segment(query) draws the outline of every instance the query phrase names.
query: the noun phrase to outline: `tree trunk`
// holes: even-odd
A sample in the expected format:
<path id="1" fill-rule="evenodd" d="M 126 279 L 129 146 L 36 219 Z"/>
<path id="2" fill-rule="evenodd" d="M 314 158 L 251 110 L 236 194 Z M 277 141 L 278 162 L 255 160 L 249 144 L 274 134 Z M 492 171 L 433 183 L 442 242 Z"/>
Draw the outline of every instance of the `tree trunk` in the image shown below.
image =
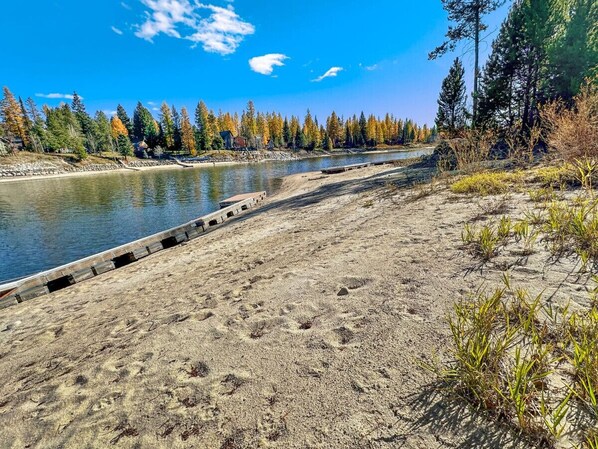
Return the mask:
<path id="1" fill-rule="evenodd" d="M 480 13 L 479 4 L 477 4 L 475 10 L 475 22 L 474 51 L 475 55 L 474 68 L 474 78 L 473 101 L 473 115 L 472 124 L 474 128 L 476 126 L 478 109 L 478 89 L 479 67 L 479 54 L 480 32 Z"/>

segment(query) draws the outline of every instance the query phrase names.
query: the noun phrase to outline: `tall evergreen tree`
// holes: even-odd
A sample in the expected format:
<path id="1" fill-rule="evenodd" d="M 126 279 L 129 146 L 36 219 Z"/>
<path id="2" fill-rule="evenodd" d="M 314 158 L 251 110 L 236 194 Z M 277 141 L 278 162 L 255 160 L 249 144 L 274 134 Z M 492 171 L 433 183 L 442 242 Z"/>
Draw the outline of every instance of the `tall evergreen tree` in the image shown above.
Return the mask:
<path id="1" fill-rule="evenodd" d="M 133 122 L 133 140 L 137 142 L 144 141 L 152 149 L 158 142 L 158 128 L 149 110 L 143 106 L 141 102 L 138 103 L 134 113 Z"/>
<path id="2" fill-rule="evenodd" d="M 95 116 L 96 127 L 97 131 L 97 139 L 98 151 L 105 152 L 112 151 L 112 146 L 111 125 L 106 114 L 102 111 L 98 111 Z"/>
<path id="3" fill-rule="evenodd" d="M 506 0 L 441 0 L 444 8 L 448 13 L 449 20 L 455 23 L 455 26 L 450 25 L 446 35 L 446 41 L 429 54 L 429 59 L 434 59 L 446 53 L 455 49 L 458 42 L 464 39 L 474 40 L 474 77 L 473 100 L 473 124 L 476 125 L 478 98 L 478 81 L 480 72 L 479 61 L 480 33 L 488 27 L 482 21 L 482 17 L 495 10 L 503 4 Z"/>
<path id="4" fill-rule="evenodd" d="M 168 151 L 172 151 L 174 148 L 174 124 L 171 112 L 171 110 L 165 102 L 163 102 L 160 108 L 160 125 L 162 141 Z"/>
<path id="5" fill-rule="evenodd" d="M 283 131 L 282 135 L 283 139 L 283 145 L 287 148 L 291 146 L 293 140 L 291 130 L 287 118 L 285 117 L 283 125 Z"/>
<path id="6" fill-rule="evenodd" d="M 123 134 L 119 134 L 117 140 L 117 149 L 119 154 L 125 157 L 125 160 L 127 160 L 127 157 L 133 155 L 133 148 L 131 143 L 128 137 Z"/>
<path id="7" fill-rule="evenodd" d="M 195 112 L 195 123 L 197 130 L 197 141 L 196 143 L 200 151 L 207 151 L 211 149 L 213 137 L 212 129 L 211 129 L 208 109 L 206 105 L 203 101 L 200 101 L 197 106 Z"/>
<path id="8" fill-rule="evenodd" d="M 127 130 L 128 134 L 129 137 L 133 137 L 134 132 L 133 131 L 133 124 L 126 111 L 122 105 L 118 104 L 116 111 L 117 111 L 117 116 L 120 120 Z"/>
<path id="9" fill-rule="evenodd" d="M 365 145 L 367 141 L 367 120 L 365 115 L 363 111 L 362 111 L 360 115 L 359 122 L 358 120 L 359 132 L 358 138 L 356 141 L 357 145 L 360 146 Z"/>
<path id="10" fill-rule="evenodd" d="M 571 104 L 573 97 L 578 94 L 585 77 L 598 76 L 598 4 L 595 0 L 565 0 L 564 13 L 560 22 L 565 23 L 564 32 L 557 34 L 556 42 L 548 50 L 549 73 L 546 77 L 546 94 L 552 98 L 563 98 L 567 103 Z"/>
<path id="11" fill-rule="evenodd" d="M 180 116 L 176 108 L 173 105 L 171 112 L 173 124 L 173 152 L 178 152 L 181 150 L 182 146 L 181 125 Z"/>
<path id="12" fill-rule="evenodd" d="M 457 132 L 465 127 L 467 118 L 466 99 L 466 90 L 464 78 L 464 69 L 459 58 L 456 58 L 449 71 L 448 75 L 443 81 L 441 90 L 438 101 L 438 110 L 435 122 L 438 129 L 445 132 L 450 136 L 454 136 Z"/>

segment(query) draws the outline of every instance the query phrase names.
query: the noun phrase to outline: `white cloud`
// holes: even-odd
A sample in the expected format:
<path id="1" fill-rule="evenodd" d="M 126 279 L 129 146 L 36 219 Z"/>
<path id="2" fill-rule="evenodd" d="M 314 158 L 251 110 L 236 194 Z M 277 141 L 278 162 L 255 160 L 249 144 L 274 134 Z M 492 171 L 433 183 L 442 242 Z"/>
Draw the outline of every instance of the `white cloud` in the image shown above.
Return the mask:
<path id="1" fill-rule="evenodd" d="M 319 82 L 326 78 L 332 77 L 336 77 L 343 69 L 342 67 L 332 67 L 326 73 L 311 81 L 315 82 Z"/>
<path id="2" fill-rule="evenodd" d="M 73 95 L 72 94 L 52 93 L 46 94 L 40 93 L 36 93 L 35 96 L 38 97 L 50 99 L 68 99 L 72 100 L 73 99 Z M 81 100 L 85 99 L 83 97 L 79 96 Z"/>
<path id="3" fill-rule="evenodd" d="M 153 107 L 152 110 L 155 111 L 159 111 L 161 110 L 157 107 Z"/>
<path id="4" fill-rule="evenodd" d="M 120 35 L 124 34 L 123 33 L 122 31 L 114 26 L 111 26 L 112 31 L 117 34 Z"/>
<path id="5" fill-rule="evenodd" d="M 103 112 L 107 115 L 109 116 L 113 116 L 117 115 L 117 111 L 115 110 L 105 110 L 101 111 Z"/>
<path id="6" fill-rule="evenodd" d="M 151 106 L 154 106 L 158 104 L 152 101 L 148 101 L 147 104 Z"/>
<path id="7" fill-rule="evenodd" d="M 284 66 L 284 60 L 289 59 L 287 55 L 281 54 L 269 54 L 261 56 L 250 58 L 249 63 L 250 67 L 254 72 L 265 75 L 271 75 L 273 71 L 275 66 Z"/>
<path id="8" fill-rule="evenodd" d="M 121 6 L 126 9 L 129 10 L 133 9 L 131 7 L 131 6 L 124 2 L 121 2 Z"/>
<path id="9" fill-rule="evenodd" d="M 192 3 L 188 0 L 140 0 L 148 9 L 145 22 L 137 27 L 136 36 L 153 43 L 153 38 L 161 33 L 173 38 L 189 40 L 194 46 L 201 44 L 205 51 L 217 53 L 223 55 L 234 53 L 245 37 L 254 33 L 255 29 L 253 25 L 242 20 L 234 10 L 232 4 L 224 7 L 201 3 L 196 0 Z M 204 11 L 208 17 L 203 17 Z"/>
<path id="10" fill-rule="evenodd" d="M 364 68 L 368 71 L 375 71 L 378 67 L 378 65 L 377 64 L 373 64 L 375 65 L 367 66 Z"/>

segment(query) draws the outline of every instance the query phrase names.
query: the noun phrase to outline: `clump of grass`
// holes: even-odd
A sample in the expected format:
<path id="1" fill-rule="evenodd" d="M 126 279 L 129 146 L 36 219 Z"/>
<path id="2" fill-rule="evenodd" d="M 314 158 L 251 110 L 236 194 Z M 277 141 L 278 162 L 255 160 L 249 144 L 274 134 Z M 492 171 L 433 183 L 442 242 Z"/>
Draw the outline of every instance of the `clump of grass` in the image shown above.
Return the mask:
<path id="1" fill-rule="evenodd" d="M 482 172 L 473 174 L 462 178 L 452 184 L 451 189 L 452 193 L 465 194 L 477 194 L 482 196 L 502 194 L 506 193 L 511 189 L 512 185 L 521 183 L 523 178 L 520 173 L 500 171 L 495 172 Z"/>
<path id="2" fill-rule="evenodd" d="M 575 178 L 573 170 L 570 164 L 565 163 L 565 164 L 552 165 L 539 168 L 533 171 L 532 174 L 531 182 L 536 182 L 546 188 L 557 188 L 564 191 L 567 187 L 575 185 Z"/>
<path id="3" fill-rule="evenodd" d="M 547 208 L 547 218 L 542 230 L 546 235 L 547 240 L 551 243 L 550 249 L 554 256 L 559 257 L 577 255 L 582 263 L 582 269 L 586 269 L 591 264 L 594 268 L 598 263 L 598 215 L 597 210 L 598 200 L 581 197 L 577 197 L 573 202 L 553 201 Z"/>
<path id="4" fill-rule="evenodd" d="M 485 225 L 479 230 L 470 225 L 466 225 L 462 234 L 462 242 L 468 247 L 470 252 L 475 256 L 480 257 L 483 261 L 488 261 L 497 255 L 500 239 L 496 231 L 492 227 Z"/>
<path id="5" fill-rule="evenodd" d="M 466 224 L 462 233 L 462 240 L 469 250 L 474 256 L 479 257 L 484 261 L 488 261 L 497 255 L 499 250 L 500 246 L 504 245 L 511 234 L 512 228 L 512 220 L 507 216 L 501 217 L 496 226 L 488 225 L 484 225 L 479 229 L 469 224 Z"/>
<path id="6" fill-rule="evenodd" d="M 533 249 L 536 241 L 538 237 L 538 232 L 534 230 L 530 224 L 527 220 L 524 219 L 517 222 L 513 225 L 513 234 L 516 242 L 522 242 L 523 246 L 523 250 L 522 251 L 523 255 L 529 255 L 533 253 Z"/>
<path id="7" fill-rule="evenodd" d="M 556 196 L 552 187 L 546 187 L 544 188 L 532 189 L 527 192 L 529 196 L 531 201 L 537 203 L 544 203 L 549 202 L 555 200 Z"/>
<path id="8" fill-rule="evenodd" d="M 434 369 L 445 391 L 485 412 L 493 419 L 505 422 L 529 441 L 531 447 L 576 447 L 598 448 L 598 432 L 587 425 L 598 420 L 598 353 L 595 348 L 598 341 L 598 310 L 592 307 L 584 311 L 572 311 L 569 306 L 562 307 L 543 299 L 543 295 L 531 296 L 527 290 L 513 287 L 505 274 L 504 286 L 489 293 L 480 290 L 469 299 L 455 304 L 453 313 L 448 319 L 451 336 L 451 361 Z M 563 386 L 556 388 L 554 378 Z"/>

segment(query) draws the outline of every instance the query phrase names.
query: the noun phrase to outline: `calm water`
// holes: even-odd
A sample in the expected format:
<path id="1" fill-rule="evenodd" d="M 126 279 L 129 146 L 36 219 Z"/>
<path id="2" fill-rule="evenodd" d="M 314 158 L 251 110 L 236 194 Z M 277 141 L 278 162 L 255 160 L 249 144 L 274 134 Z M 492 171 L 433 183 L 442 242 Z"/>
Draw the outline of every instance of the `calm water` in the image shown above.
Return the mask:
<path id="1" fill-rule="evenodd" d="M 266 190 L 271 194 L 281 177 L 302 172 L 318 170 L 332 166 L 410 157 L 422 154 L 426 150 L 415 152 L 349 155 L 293 161 L 223 166 L 208 166 L 182 170 L 166 170 L 99 174 L 85 177 L 27 180 L 0 184 L 0 282 L 46 270 L 178 225 L 217 209 L 219 201 L 238 193 Z"/>

